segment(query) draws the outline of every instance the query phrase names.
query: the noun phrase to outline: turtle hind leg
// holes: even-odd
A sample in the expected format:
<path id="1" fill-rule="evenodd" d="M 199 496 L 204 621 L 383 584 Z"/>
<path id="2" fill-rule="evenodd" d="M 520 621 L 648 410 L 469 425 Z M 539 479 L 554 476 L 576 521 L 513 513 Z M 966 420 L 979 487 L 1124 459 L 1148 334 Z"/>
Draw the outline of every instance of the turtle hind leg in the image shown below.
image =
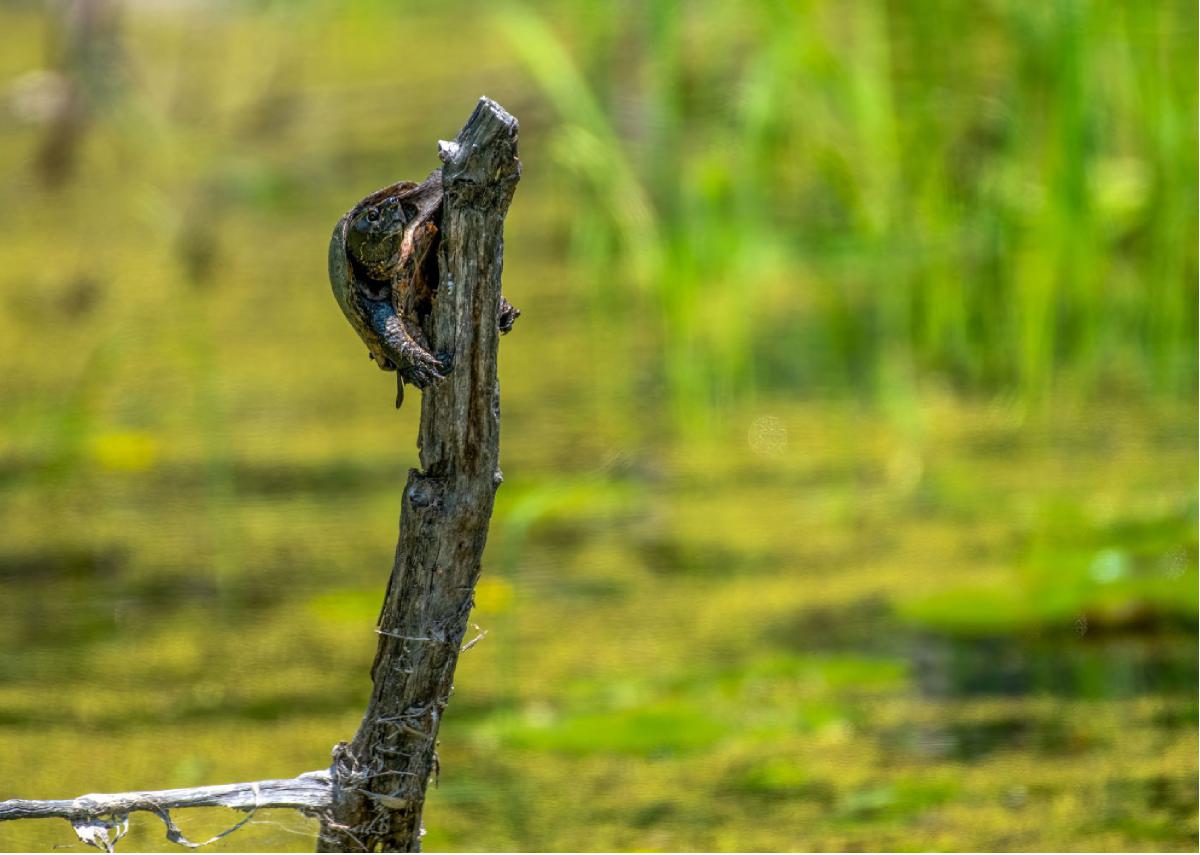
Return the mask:
<path id="1" fill-rule="evenodd" d="M 521 311 L 510 303 L 501 295 L 498 316 L 498 327 L 501 334 L 506 334 L 511 331 L 516 320 L 521 315 Z"/>

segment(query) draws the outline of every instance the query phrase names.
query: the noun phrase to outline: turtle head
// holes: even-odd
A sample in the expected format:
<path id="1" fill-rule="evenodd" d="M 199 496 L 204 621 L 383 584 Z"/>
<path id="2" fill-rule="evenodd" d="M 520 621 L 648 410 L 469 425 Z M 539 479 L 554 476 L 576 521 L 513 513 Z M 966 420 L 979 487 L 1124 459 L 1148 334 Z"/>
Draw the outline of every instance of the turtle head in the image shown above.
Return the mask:
<path id="1" fill-rule="evenodd" d="M 352 218 L 346 232 L 346 249 L 348 254 L 364 273 L 372 279 L 385 282 L 389 279 L 399 251 L 408 217 L 400 200 L 393 195 L 363 206 Z"/>

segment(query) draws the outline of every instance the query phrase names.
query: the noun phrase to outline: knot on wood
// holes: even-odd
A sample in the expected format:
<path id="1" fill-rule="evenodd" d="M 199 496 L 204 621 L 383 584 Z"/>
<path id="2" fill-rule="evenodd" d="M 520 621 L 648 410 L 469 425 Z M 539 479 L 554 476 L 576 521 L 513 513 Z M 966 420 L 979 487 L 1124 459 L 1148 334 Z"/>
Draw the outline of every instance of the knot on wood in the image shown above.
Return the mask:
<path id="1" fill-rule="evenodd" d="M 410 479 L 405 494 L 406 499 L 411 507 L 417 510 L 434 509 L 441 507 L 443 490 L 440 479 L 421 475 L 414 470 L 410 474 Z"/>

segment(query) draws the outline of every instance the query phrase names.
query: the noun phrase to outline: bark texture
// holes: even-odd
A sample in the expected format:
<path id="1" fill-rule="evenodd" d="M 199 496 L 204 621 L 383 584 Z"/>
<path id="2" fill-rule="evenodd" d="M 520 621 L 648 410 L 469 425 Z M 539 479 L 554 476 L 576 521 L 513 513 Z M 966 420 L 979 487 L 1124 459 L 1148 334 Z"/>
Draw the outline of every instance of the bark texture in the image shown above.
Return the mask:
<path id="1" fill-rule="evenodd" d="M 497 356 L 504 219 L 521 171 L 517 155 L 517 121 L 496 103 L 484 97 L 454 141 L 439 143 L 445 197 L 439 260 L 440 280 L 427 331 L 433 352 L 451 355 L 452 373 L 423 391 L 419 438 L 421 470 L 411 470 L 404 490 L 397 550 L 379 624 L 379 645 L 372 670 L 373 692 L 361 726 L 351 742 L 338 744 L 333 756 L 333 805 L 321 828 L 319 849 L 326 852 L 419 851 L 426 786 L 436 769 L 437 733 L 451 692 L 453 676 L 471 610 L 496 489 L 500 482 Z"/>

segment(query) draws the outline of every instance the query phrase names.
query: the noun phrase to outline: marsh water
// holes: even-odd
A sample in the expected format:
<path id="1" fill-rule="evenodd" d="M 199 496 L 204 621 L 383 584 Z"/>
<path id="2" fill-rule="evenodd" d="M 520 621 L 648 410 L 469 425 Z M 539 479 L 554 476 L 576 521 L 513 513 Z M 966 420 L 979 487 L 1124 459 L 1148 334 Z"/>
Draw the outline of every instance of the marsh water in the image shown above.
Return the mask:
<path id="1" fill-rule="evenodd" d="M 326 766 L 332 746 L 354 733 L 368 694 L 375 622 L 394 548 L 402 484 L 416 458 L 417 393 L 395 412 L 392 379 L 372 365 L 330 295 L 324 267 L 329 230 L 342 212 L 373 188 L 434 169 L 436 140 L 452 135 L 484 91 L 520 117 L 524 175 L 508 219 L 504 292 L 524 313 L 501 347 L 503 473 L 469 635 L 439 742 L 440 777 L 426 807 L 426 850 L 1194 850 L 1197 843 L 1197 482 L 1195 378 L 1138 386 L 1138 344 L 1097 320 L 1086 358 L 994 383 L 881 345 L 881 369 L 867 365 L 888 320 L 823 352 L 809 337 L 836 338 L 813 293 L 845 278 L 880 289 L 914 257 L 893 243 L 840 244 L 831 263 L 764 262 L 758 286 L 714 260 L 718 291 L 692 304 L 681 291 L 646 292 L 630 266 L 603 273 L 604 205 L 571 168 L 546 71 L 528 51 L 536 13 L 581 57 L 613 34 L 600 13 L 573 25 L 566 3 L 517 12 L 501 37 L 475 5 L 418 17 L 370 2 L 229 8 L 130 2 L 120 17 L 120 61 L 89 58 L 114 76 L 56 173 L 42 159 L 55 101 L 45 53 L 61 23 L 34 3 L 0 9 L 0 83 L 12 105 L 0 139 L 0 798 L 51 797 L 284 777 Z M 286 811 L 263 811 L 211 851 L 312 851 L 316 823 Z M 65 821 L 0 824 L 0 850 L 73 848 Z M 1146 364 L 1194 365 L 1194 295 L 1158 357 L 1146 343 Z M 1194 204 L 1177 229 L 1190 243 L 1178 265 L 1151 266 L 1178 290 L 1194 287 Z M 240 816 L 215 809 L 176 816 L 193 841 L 224 830 Z M 159 821 L 138 815 L 122 851 L 165 847 Z M 1195 12 L 1159 29 L 1194 50 Z M 638 126 L 637 101 L 616 103 L 615 128 Z M 1094 316 L 1121 315 L 1120 295 Z"/>

